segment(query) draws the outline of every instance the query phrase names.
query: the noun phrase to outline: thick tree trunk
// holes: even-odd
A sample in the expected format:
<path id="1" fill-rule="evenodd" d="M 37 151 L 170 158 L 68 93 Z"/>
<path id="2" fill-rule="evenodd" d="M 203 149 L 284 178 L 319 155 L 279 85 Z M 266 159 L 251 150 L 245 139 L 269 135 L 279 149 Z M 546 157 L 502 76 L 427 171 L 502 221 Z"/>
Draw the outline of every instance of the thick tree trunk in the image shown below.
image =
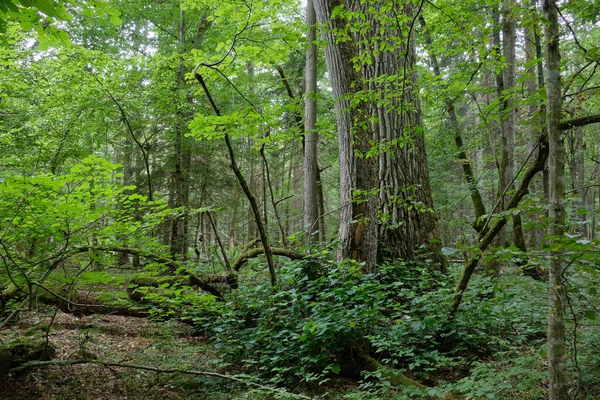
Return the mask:
<path id="1" fill-rule="evenodd" d="M 435 267 L 445 271 L 447 262 L 441 253 L 441 244 L 438 217 L 434 210 L 433 194 L 430 182 L 420 103 L 418 95 L 414 30 L 412 23 L 414 12 L 412 3 L 407 1 L 402 10 L 394 10 L 408 16 L 408 22 L 399 26 L 390 12 L 382 11 L 387 2 L 381 1 L 374 3 L 351 2 L 351 10 L 364 14 L 369 24 L 365 32 L 354 33 L 354 38 L 359 44 L 360 59 L 370 59 L 361 65 L 361 72 L 370 97 L 368 106 L 374 139 L 379 144 L 378 177 L 380 213 L 382 217 L 379 226 L 380 258 L 413 260 L 420 254 L 432 259 Z"/>
<path id="2" fill-rule="evenodd" d="M 544 15 L 548 22 L 545 29 L 546 42 L 547 108 L 547 126 L 549 141 L 549 209 L 551 221 L 549 233 L 560 242 L 564 234 L 565 212 L 563 202 L 565 194 L 564 177 L 565 152 L 563 138 L 563 132 L 560 128 L 562 101 L 561 92 L 560 62 L 558 10 L 555 0 L 543 0 L 543 7 Z M 567 400 L 568 392 L 565 355 L 565 310 L 566 292 L 563 279 L 565 266 L 561 250 L 554 250 L 550 259 L 549 276 L 549 311 L 548 316 L 547 351 L 549 374 L 549 400 Z"/>
<path id="3" fill-rule="evenodd" d="M 332 10 L 345 4 L 338 0 L 313 0 L 318 22 L 326 26 L 324 36 L 328 44 L 325 48 L 326 61 L 332 84 L 338 127 L 340 171 L 340 199 L 342 207 L 340 222 L 339 238 L 341 245 L 339 254 L 340 258 L 350 258 L 362 264 L 365 271 L 375 271 L 377 256 L 377 206 L 373 192 L 376 187 L 376 166 L 374 157 L 369 156 L 373 136 L 367 106 L 364 101 L 364 95 L 360 73 L 354 67 L 354 60 L 358 53 L 353 40 L 337 40 L 342 36 L 349 35 L 346 23 L 339 15 L 331 19 Z"/>

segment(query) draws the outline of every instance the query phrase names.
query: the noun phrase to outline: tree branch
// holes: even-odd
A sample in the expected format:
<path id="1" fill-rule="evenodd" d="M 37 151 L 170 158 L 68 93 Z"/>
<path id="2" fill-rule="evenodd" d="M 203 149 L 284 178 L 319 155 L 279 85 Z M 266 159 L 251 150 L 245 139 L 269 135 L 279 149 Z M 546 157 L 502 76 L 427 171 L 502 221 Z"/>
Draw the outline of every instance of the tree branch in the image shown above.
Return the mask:
<path id="1" fill-rule="evenodd" d="M 312 399 L 309 397 L 292 393 L 279 389 L 266 386 L 257 383 L 251 382 L 229 375 L 206 371 L 188 370 L 175 368 L 165 369 L 140 365 L 120 363 L 111 362 L 89 359 L 78 359 L 74 360 L 63 360 L 41 361 L 31 361 L 9 370 L 9 372 L 19 372 L 31 368 L 38 368 L 59 365 L 65 366 L 83 364 L 94 364 L 109 367 L 115 367 L 126 368 L 150 371 L 158 373 L 163 373 L 172 374 L 174 373 L 221 378 L 237 382 L 269 391 L 274 392 L 301 399 Z"/>
<path id="2" fill-rule="evenodd" d="M 584 126 L 596 123 L 600 123 L 600 114 L 596 114 L 587 116 L 563 121 L 559 125 L 559 129 L 565 130 L 570 129 L 577 127 Z"/>

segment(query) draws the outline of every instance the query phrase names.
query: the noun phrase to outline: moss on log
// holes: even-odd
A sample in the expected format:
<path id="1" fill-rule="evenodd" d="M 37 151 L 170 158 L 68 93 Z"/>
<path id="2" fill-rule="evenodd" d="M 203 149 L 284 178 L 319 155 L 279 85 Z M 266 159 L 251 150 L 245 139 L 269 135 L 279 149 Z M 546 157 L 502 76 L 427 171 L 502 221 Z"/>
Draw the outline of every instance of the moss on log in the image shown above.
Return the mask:
<path id="1" fill-rule="evenodd" d="M 4 375 L 11 369 L 32 361 L 47 361 L 52 360 L 56 352 L 56 350 L 52 344 L 44 340 L 20 340 L 0 345 L 0 376 Z"/>
<path id="2" fill-rule="evenodd" d="M 248 260 L 248 259 L 256 257 L 259 255 L 264 253 L 264 249 L 259 247 L 245 250 L 235 261 L 232 266 L 235 272 L 239 271 Z M 289 258 L 293 260 L 301 260 L 305 258 L 304 254 L 294 250 L 282 248 L 273 247 L 271 249 L 273 255 L 282 256 Z"/>
<path id="3" fill-rule="evenodd" d="M 403 387 L 411 386 L 423 390 L 428 388 L 419 382 L 409 378 L 398 370 L 388 368 L 384 366 L 366 352 L 361 349 L 354 349 L 355 356 L 362 369 L 370 372 L 374 372 L 379 370 L 382 372 L 382 376 L 394 386 Z"/>

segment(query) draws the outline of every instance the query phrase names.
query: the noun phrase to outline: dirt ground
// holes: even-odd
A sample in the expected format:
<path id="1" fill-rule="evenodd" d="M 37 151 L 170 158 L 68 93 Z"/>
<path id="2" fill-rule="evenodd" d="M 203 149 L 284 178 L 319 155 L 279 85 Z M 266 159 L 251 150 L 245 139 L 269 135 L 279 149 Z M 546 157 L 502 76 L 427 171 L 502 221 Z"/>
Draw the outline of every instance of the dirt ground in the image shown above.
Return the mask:
<path id="1" fill-rule="evenodd" d="M 146 319 L 111 315 L 77 317 L 59 312 L 52 321 L 49 340 L 56 348 L 55 360 L 66 360 L 82 358 L 93 358 L 109 362 L 143 365 L 159 368 L 189 369 L 219 372 L 221 361 L 205 338 L 192 336 L 190 327 L 180 323 L 164 322 L 153 322 Z M 228 385 L 217 379 L 174 374 L 164 374 L 127 368 L 119 368 L 90 364 L 77 365 L 52 366 L 10 375 L 0 383 L 0 400 L 40 399 L 67 400 L 92 399 L 102 400 L 125 399 L 177 399 L 210 398 L 207 391 Z M 53 315 L 31 312 L 22 314 L 16 324 L 0 332 L 0 343 L 31 337 L 42 337 Z"/>

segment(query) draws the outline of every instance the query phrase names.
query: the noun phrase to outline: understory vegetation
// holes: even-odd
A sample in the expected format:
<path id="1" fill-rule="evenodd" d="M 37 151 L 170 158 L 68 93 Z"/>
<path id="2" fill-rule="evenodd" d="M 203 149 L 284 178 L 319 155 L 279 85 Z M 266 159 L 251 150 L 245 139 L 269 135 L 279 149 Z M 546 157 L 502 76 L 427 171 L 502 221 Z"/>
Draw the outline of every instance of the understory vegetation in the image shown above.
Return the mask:
<path id="1" fill-rule="evenodd" d="M 75 303 L 102 304 L 107 314 L 145 315 L 155 322 L 151 331 L 135 333 L 136 322 L 101 323 L 111 320 L 101 316 L 85 323 L 85 314 L 95 314 L 94 308 L 81 309 L 73 303 L 64 310 L 77 316 L 77 339 L 60 352 L 71 351 L 67 359 L 85 359 L 145 365 L 162 369 L 194 370 L 206 368 L 273 388 L 288 388 L 289 393 L 269 392 L 242 384 L 213 382 L 219 378 L 191 377 L 181 374 L 136 373 L 136 381 L 149 392 L 148 398 L 277 398 L 288 398 L 294 392 L 326 399 L 500 398 L 533 399 L 545 398 L 546 287 L 544 282 L 524 280 L 517 270 L 508 271 L 495 278 L 477 276 L 463 302 L 463 311 L 451 319 L 449 309 L 455 277 L 433 271 L 425 265 L 400 263 L 383 265 L 376 274 L 362 274 L 357 264 L 335 262 L 329 255 L 319 255 L 306 260 L 279 262 L 280 283 L 276 291 L 269 285 L 263 259 L 252 260 L 239 278 L 239 289 L 230 289 L 225 302 L 197 291 L 182 279 L 172 280 L 157 265 L 149 264 L 143 273 L 113 268 L 114 258 L 105 257 L 95 271 L 83 272 L 66 268 L 47 283 L 48 288 L 67 296 L 61 288 L 77 274 L 77 283 L 69 286 L 69 298 Z M 586 290 L 586 281 L 570 286 L 574 317 L 568 328 L 574 333 L 569 351 L 574 382 L 592 398 L 600 393 L 598 326 L 587 298 L 579 295 Z M 23 342 L 53 340 L 64 329 L 55 311 L 45 305 L 49 293 L 40 293 L 35 312 L 23 312 L 20 319 L 1 335 L 2 341 Z M 95 334 L 114 334 L 151 338 L 157 343 L 134 358 L 125 357 L 118 342 L 100 346 L 101 340 Z M 74 392 L 52 387 L 69 366 L 38 379 L 48 382 L 55 398 L 69 398 Z M 388 371 L 399 370 L 409 377 L 427 386 L 423 388 L 398 384 Z M 367 370 L 358 360 L 363 352 L 371 355 L 383 368 Z M 120 393 L 142 398 L 140 388 L 124 387 Z M 23 377 L 21 372 L 12 375 L 5 385 L 16 385 Z M 5 307 L 5 316 L 17 306 L 16 300 L 9 300 Z M 135 372 L 129 371 L 121 378 L 113 378 L 118 386 Z M 146 281 L 157 285 L 141 287 L 133 284 Z M 135 302 L 126 296 L 127 291 L 138 294 Z M 70 379 L 68 385 L 88 384 Z M 201 274 L 210 270 L 198 269 L 194 273 Z M 163 354 L 158 362 L 152 354 Z M 135 321 L 139 317 L 118 317 Z M 90 385 L 99 384 L 90 377 Z"/>
<path id="2" fill-rule="evenodd" d="M 600 73 L 600 2 L 591 0 L 39 0 L 0 0 L 0 400 L 159 399 L 483 400 L 508 399 L 592 400 L 600 398 Z"/>

